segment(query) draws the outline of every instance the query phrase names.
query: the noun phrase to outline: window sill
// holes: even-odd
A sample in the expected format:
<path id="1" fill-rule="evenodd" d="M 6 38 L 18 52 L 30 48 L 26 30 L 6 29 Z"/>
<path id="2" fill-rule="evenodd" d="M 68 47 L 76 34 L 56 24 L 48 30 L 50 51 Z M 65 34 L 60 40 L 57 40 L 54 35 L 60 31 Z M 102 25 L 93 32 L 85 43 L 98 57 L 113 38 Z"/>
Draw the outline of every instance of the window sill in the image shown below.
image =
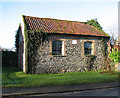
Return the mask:
<path id="1" fill-rule="evenodd" d="M 66 57 L 66 55 L 51 55 L 54 57 Z"/>
<path id="2" fill-rule="evenodd" d="M 83 55 L 83 57 L 95 56 L 97 55 L 94 54 L 86 54 L 88 55 Z"/>

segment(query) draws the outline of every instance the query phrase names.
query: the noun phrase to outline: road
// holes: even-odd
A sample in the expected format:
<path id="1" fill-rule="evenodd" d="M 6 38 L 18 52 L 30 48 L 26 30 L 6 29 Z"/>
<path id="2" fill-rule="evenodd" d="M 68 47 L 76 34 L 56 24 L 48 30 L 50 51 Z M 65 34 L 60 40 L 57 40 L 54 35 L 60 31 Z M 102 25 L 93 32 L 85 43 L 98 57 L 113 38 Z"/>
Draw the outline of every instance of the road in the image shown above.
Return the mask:
<path id="1" fill-rule="evenodd" d="M 33 96 L 34 97 L 34 96 L 117 96 L 120 95 L 120 87 L 118 91 L 118 87 L 117 88 L 97 89 L 97 90 L 87 90 L 87 91 L 75 91 L 75 92 L 66 92 L 66 93 L 50 93 L 50 94 L 38 94 L 38 95 L 29 95 L 29 96 Z M 118 92 L 119 91 L 119 92 Z"/>

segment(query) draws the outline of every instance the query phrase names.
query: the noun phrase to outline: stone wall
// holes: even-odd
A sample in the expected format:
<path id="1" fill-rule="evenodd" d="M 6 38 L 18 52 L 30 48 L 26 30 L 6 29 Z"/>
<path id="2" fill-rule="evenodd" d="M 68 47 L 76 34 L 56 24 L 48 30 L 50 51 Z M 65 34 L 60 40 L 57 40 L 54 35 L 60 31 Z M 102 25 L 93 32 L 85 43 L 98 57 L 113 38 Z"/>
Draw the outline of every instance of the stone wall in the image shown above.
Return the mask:
<path id="1" fill-rule="evenodd" d="M 101 38 L 99 37 L 77 36 L 58 35 L 49 35 L 48 37 L 41 47 L 38 50 L 35 57 L 37 62 L 35 66 L 34 64 L 34 73 L 58 73 L 73 72 L 77 72 L 86 71 L 88 66 L 86 62 L 88 61 L 88 57 L 87 57 L 83 55 L 83 51 L 84 45 L 83 47 L 84 40 L 90 40 L 94 41 L 94 52 L 96 57 L 95 58 L 93 63 L 92 70 L 100 70 L 100 69 L 104 62 L 103 57 L 103 53 L 101 49 L 104 47 L 102 47 Z M 50 45 L 49 43 L 51 39 L 66 39 L 65 44 L 65 51 L 66 55 L 65 56 L 61 56 L 55 57 L 50 54 Z M 72 39 L 77 39 L 77 44 L 73 45 L 71 42 Z M 106 37 L 106 41 L 107 43 L 107 39 Z"/>

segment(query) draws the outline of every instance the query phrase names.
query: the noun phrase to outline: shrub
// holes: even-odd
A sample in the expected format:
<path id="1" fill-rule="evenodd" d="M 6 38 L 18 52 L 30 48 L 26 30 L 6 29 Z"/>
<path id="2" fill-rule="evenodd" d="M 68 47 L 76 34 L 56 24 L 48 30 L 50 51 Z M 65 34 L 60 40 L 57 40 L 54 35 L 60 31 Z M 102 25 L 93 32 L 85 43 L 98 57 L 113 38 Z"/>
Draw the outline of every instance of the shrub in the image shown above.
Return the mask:
<path id="1" fill-rule="evenodd" d="M 114 51 L 109 54 L 109 55 L 112 61 L 113 60 L 115 62 L 120 62 L 120 51 L 116 50 L 118 51 L 112 50 Z"/>
<path id="2" fill-rule="evenodd" d="M 8 66 L 14 67 L 12 66 L 17 67 L 18 65 L 18 60 L 17 53 L 13 51 L 2 51 L 2 65 L 3 67 Z"/>

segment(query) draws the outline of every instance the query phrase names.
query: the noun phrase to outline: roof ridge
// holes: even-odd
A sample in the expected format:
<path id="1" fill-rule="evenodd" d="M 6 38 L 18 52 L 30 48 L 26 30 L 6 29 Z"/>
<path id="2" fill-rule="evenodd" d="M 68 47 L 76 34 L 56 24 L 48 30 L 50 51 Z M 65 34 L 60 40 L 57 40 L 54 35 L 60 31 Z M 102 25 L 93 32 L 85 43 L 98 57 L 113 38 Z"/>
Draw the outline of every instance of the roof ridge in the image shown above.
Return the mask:
<path id="1" fill-rule="evenodd" d="M 45 19 L 52 20 L 63 21 L 72 22 L 76 22 L 86 24 L 83 22 L 77 21 L 65 20 L 52 18 L 43 18 L 31 16 L 23 15 L 21 16 L 28 17 L 39 19 Z"/>

